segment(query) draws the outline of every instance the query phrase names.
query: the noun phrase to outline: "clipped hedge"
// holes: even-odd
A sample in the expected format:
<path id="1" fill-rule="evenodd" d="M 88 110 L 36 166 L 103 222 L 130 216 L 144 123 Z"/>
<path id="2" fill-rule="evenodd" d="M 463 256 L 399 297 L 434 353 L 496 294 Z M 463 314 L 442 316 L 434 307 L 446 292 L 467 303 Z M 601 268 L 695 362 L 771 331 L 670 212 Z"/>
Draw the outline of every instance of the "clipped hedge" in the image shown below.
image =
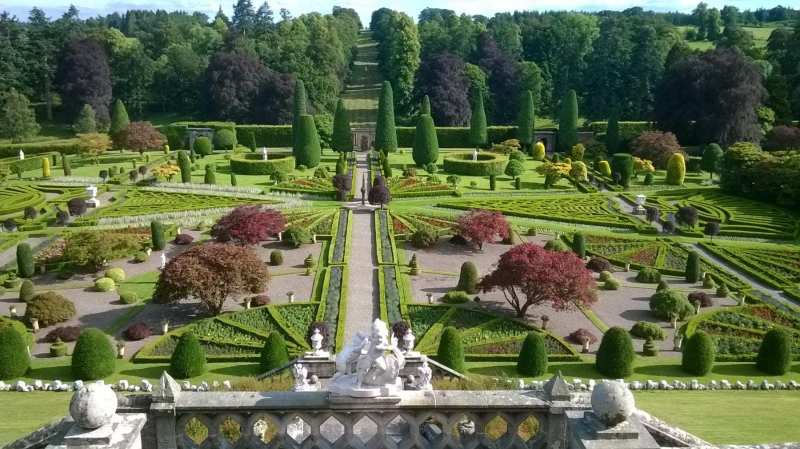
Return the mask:
<path id="1" fill-rule="evenodd" d="M 33 142 L 13 144 L 0 144 L 0 157 L 17 157 L 21 149 L 26 155 L 26 161 L 28 155 L 47 153 L 78 154 L 81 148 L 79 139 L 75 138 L 73 139 L 53 140 L 49 141 Z"/>
<path id="2" fill-rule="evenodd" d="M 268 152 L 268 158 L 265 162 L 262 155 L 258 153 L 241 153 L 231 157 L 230 162 L 230 168 L 233 173 L 247 175 L 271 175 L 277 173 L 290 173 L 294 171 L 295 167 L 295 157 L 286 153 L 273 154 Z"/>
<path id="3" fill-rule="evenodd" d="M 470 140 L 470 127 L 436 127 L 437 139 L 438 139 L 440 148 L 470 148 L 474 146 Z M 517 138 L 517 126 L 490 126 L 487 128 L 488 140 L 488 144 L 497 143 L 510 139 Z M 399 148 L 400 147 L 411 147 L 413 144 L 415 129 L 414 127 L 396 127 Z"/>
<path id="4" fill-rule="evenodd" d="M 192 332 L 187 332 L 180 336 L 179 341 L 172 354 L 170 361 L 169 373 L 174 377 L 180 379 L 184 379 L 198 376 L 205 373 L 207 364 L 206 359 L 206 355 L 197 338 Z"/>
<path id="5" fill-rule="evenodd" d="M 456 153 L 445 156 L 444 161 L 444 172 L 466 176 L 479 176 L 502 175 L 508 162 L 508 157 L 504 155 L 492 153 L 482 152 L 477 155 L 477 161 L 473 161 L 473 154 L 468 152 Z"/>
<path id="6" fill-rule="evenodd" d="M 100 330 L 95 328 L 88 328 L 83 331 L 78 339 L 73 352 L 71 364 L 72 374 L 75 379 L 88 380 L 96 380 L 104 378 L 110 374 L 114 373 L 116 365 L 116 353 L 108 336 Z"/>
<path id="7" fill-rule="evenodd" d="M 11 326 L 0 327 L 0 379 L 8 380 L 23 376 L 28 370 L 30 365 L 30 361 L 24 337 L 18 330 Z"/>
<path id="8" fill-rule="evenodd" d="M 249 138 L 251 132 L 255 139 L 257 147 L 292 147 L 292 132 L 291 125 L 236 125 L 237 138 L 241 142 L 247 142 Z"/>

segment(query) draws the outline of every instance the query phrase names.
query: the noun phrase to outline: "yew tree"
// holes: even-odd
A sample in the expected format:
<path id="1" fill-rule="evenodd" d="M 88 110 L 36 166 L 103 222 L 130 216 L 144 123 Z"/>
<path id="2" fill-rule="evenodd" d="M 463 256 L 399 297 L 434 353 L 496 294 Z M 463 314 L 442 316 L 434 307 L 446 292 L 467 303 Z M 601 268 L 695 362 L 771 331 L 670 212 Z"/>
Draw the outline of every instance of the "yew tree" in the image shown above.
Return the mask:
<path id="1" fill-rule="evenodd" d="M 591 272 L 585 268 L 583 262 L 574 253 L 549 251 L 538 245 L 531 243 L 524 243 L 513 248 L 501 255 L 495 269 L 481 280 L 477 288 L 485 292 L 500 288 L 506 300 L 520 318 L 525 316 L 530 307 L 547 303 L 554 309 L 558 311 L 570 310 L 580 306 L 590 305 L 596 301 L 596 294 Z"/>
<path id="2" fill-rule="evenodd" d="M 192 298 L 198 299 L 206 310 L 215 316 L 222 311 L 226 300 L 232 295 L 255 294 L 265 291 L 269 278 L 267 266 L 250 247 L 216 243 L 211 243 L 191 248 L 170 260 L 162 271 L 156 284 L 154 299 L 157 303 L 169 303 Z"/>
<path id="3" fill-rule="evenodd" d="M 259 206 L 240 206 L 221 218 L 212 228 L 211 235 L 219 242 L 231 242 L 242 245 L 253 245 L 266 240 L 270 237 L 282 232 L 286 226 L 286 222 L 281 212 L 273 209 L 264 209 Z"/>
<path id="4" fill-rule="evenodd" d="M 505 218 L 501 213 L 484 210 L 473 210 L 457 218 L 456 232 L 462 237 L 476 246 L 481 250 L 484 243 L 494 241 L 498 238 L 505 239 L 509 236 L 510 228 L 508 223 Z"/>

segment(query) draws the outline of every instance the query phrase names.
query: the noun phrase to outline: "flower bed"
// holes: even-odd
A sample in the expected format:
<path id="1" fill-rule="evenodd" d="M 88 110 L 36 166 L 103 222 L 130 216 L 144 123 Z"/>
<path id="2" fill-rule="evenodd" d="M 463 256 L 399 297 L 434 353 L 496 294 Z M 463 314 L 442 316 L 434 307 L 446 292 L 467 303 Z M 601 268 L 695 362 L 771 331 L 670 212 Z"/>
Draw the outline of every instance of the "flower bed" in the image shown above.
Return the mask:
<path id="1" fill-rule="evenodd" d="M 336 193 L 334 188 L 330 179 L 315 178 L 301 178 L 285 181 L 271 187 L 270 190 L 274 192 L 304 193 L 309 194 L 329 196 L 333 197 Z"/>
<path id="2" fill-rule="evenodd" d="M 508 162 L 508 157 L 504 155 L 496 153 L 482 152 L 478 153 L 476 160 L 473 160 L 473 153 L 469 152 L 452 153 L 444 157 L 443 164 L 445 173 L 467 176 L 479 176 L 502 175 Z"/>
<path id="3" fill-rule="evenodd" d="M 239 198 L 224 196 L 189 193 L 163 192 L 137 189 L 128 191 L 123 200 L 108 207 L 101 208 L 91 219 L 137 216 L 164 213 L 171 213 L 183 211 L 195 211 L 207 209 L 227 208 L 253 204 L 273 204 L 277 201 L 266 198 L 261 199 Z"/>
<path id="4" fill-rule="evenodd" d="M 388 179 L 387 184 L 393 198 L 402 198 L 452 195 L 456 191 L 450 185 L 437 182 L 432 182 L 424 178 L 418 177 L 412 178 L 392 178 Z"/>
<path id="5" fill-rule="evenodd" d="M 295 167 L 295 157 L 288 153 L 268 153 L 268 159 L 263 161 L 263 155 L 259 153 L 240 153 L 232 156 L 230 160 L 230 167 L 231 171 L 237 174 L 248 175 L 271 175 L 275 173 L 290 173 L 294 171 Z"/>

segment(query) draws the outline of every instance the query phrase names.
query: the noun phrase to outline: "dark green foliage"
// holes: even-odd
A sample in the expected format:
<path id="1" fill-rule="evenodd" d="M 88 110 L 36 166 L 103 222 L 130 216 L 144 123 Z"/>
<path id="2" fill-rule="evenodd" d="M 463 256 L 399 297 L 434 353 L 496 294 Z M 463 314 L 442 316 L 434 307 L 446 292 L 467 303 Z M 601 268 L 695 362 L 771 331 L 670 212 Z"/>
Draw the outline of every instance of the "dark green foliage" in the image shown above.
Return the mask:
<path id="1" fill-rule="evenodd" d="M 482 92 L 474 91 L 472 95 L 472 113 L 470 121 L 469 138 L 469 143 L 475 147 L 484 147 L 488 144 L 487 122 Z"/>
<path id="2" fill-rule="evenodd" d="M 73 303 L 59 294 L 52 291 L 38 294 L 31 298 L 27 305 L 24 318 L 29 325 L 34 318 L 38 319 L 40 327 L 44 328 L 55 324 L 69 320 L 75 316 L 76 310 Z"/>
<path id="3" fill-rule="evenodd" d="M 583 233 L 578 232 L 574 234 L 572 245 L 572 248 L 576 255 L 582 259 L 586 256 L 586 250 L 585 237 Z"/>
<path id="4" fill-rule="evenodd" d="M 618 327 L 611 327 L 604 335 L 597 352 L 596 361 L 596 368 L 600 373 L 609 378 L 614 379 L 624 378 L 632 374 L 635 355 L 631 339 L 628 333 L 625 329 Z"/>
<path id="5" fill-rule="evenodd" d="M 391 166 L 388 158 L 384 158 L 382 162 L 382 173 L 385 178 L 391 178 L 393 174 Z"/>
<path id="6" fill-rule="evenodd" d="M 522 93 L 519 103 L 519 110 L 517 119 L 518 133 L 517 137 L 522 145 L 523 151 L 530 153 L 534 139 L 535 115 L 533 95 L 529 89 Z"/>
<path id="7" fill-rule="evenodd" d="M 490 175 L 489 176 L 490 186 L 490 190 L 494 191 L 495 189 L 496 191 L 496 175 L 492 174 Z"/>
<path id="8" fill-rule="evenodd" d="M 390 81 L 384 81 L 379 99 L 378 112 L 376 126 L 376 134 L 374 144 L 375 149 L 384 153 L 396 151 L 398 146 L 395 119 L 393 93 Z"/>
<path id="9" fill-rule="evenodd" d="M 279 266 L 283 264 L 283 254 L 281 250 L 274 250 L 270 252 L 270 265 L 275 266 Z"/>
<path id="10" fill-rule="evenodd" d="M 446 304 L 463 304 L 469 302 L 470 296 L 467 292 L 459 290 L 450 290 L 442 297 L 441 301 Z"/>
<path id="11" fill-rule="evenodd" d="M 665 339 L 664 331 L 658 324 L 649 322 L 639 321 L 632 326 L 630 333 L 635 337 L 650 340 L 658 340 L 660 341 Z"/>
<path id="12" fill-rule="evenodd" d="M 207 184 L 216 184 L 216 177 L 215 179 L 216 168 L 214 164 L 207 164 L 205 167 L 204 179 L 204 183 Z"/>
<path id="13" fill-rule="evenodd" d="M 73 351 L 71 364 L 72 374 L 75 379 L 80 379 L 85 381 L 102 379 L 114 373 L 116 366 L 116 352 L 112 344 L 109 336 L 99 329 L 95 328 L 87 328 L 82 331 L 77 341 Z"/>
<path id="14" fill-rule="evenodd" d="M 299 248 L 303 244 L 311 242 L 311 235 L 307 229 L 299 226 L 289 226 L 282 234 L 283 241 L 295 248 Z"/>
<path id="15" fill-rule="evenodd" d="M 237 186 L 238 184 L 237 178 L 235 173 L 231 171 L 230 176 L 230 182 L 231 186 Z"/>
<path id="16" fill-rule="evenodd" d="M 236 148 L 237 142 L 236 136 L 235 132 L 231 129 L 227 128 L 217 130 L 214 134 L 213 141 L 214 150 L 219 151 L 231 151 Z"/>
<path id="17" fill-rule="evenodd" d="M 551 251 L 558 252 L 565 252 L 569 251 L 569 247 L 562 240 L 558 239 L 553 239 L 547 241 L 544 246 L 544 249 Z"/>
<path id="18" fill-rule="evenodd" d="M 314 119 L 311 115 L 302 115 L 298 121 L 298 125 L 299 135 L 296 142 L 297 146 L 294 152 L 295 159 L 298 166 L 302 165 L 308 168 L 313 168 L 319 165 L 321 154 L 321 146 Z"/>
<path id="19" fill-rule="evenodd" d="M 654 178 L 653 173 L 647 173 L 644 178 L 644 185 L 646 185 L 648 186 L 653 184 Z"/>
<path id="20" fill-rule="evenodd" d="M 122 142 L 124 137 L 124 133 L 127 129 L 130 122 L 128 114 L 125 106 L 121 100 L 117 99 L 113 105 L 109 133 L 114 143 L 115 147 L 119 147 Z"/>
<path id="21" fill-rule="evenodd" d="M 436 163 L 439 156 L 439 149 L 435 126 L 431 115 L 421 115 L 417 120 L 414 143 L 412 150 L 413 159 L 417 167 L 423 167 L 430 163 Z"/>
<path id="22" fill-rule="evenodd" d="M 308 114 L 307 109 L 307 96 L 303 80 L 298 78 L 295 82 L 292 111 L 293 111 L 292 126 L 293 152 L 296 153 L 299 149 L 299 145 L 301 132 L 300 127 L 300 120 L 301 116 Z"/>
<path id="23" fill-rule="evenodd" d="M 178 164 L 180 171 L 181 179 L 182 183 L 191 183 L 191 162 L 188 156 L 185 151 L 182 150 L 178 152 Z"/>
<path id="24" fill-rule="evenodd" d="M 439 345 L 436 360 L 448 367 L 460 373 L 466 373 L 464 350 L 461 334 L 455 327 L 450 326 L 445 328 L 442 334 Z"/>
<path id="25" fill-rule="evenodd" d="M 33 256 L 31 248 L 29 244 L 24 242 L 17 245 L 16 251 L 17 271 L 18 276 L 24 278 L 29 278 L 33 276 L 35 271 Z"/>
<path id="26" fill-rule="evenodd" d="M 650 357 L 657 356 L 658 354 L 658 347 L 653 340 L 648 338 L 643 345 L 642 355 Z"/>
<path id="27" fill-rule="evenodd" d="M 674 319 L 678 319 L 682 320 L 694 314 L 695 309 L 689 302 L 685 294 L 676 290 L 667 289 L 667 290 L 658 291 L 649 299 L 649 307 L 656 317 L 669 321 Z"/>
<path id="28" fill-rule="evenodd" d="M 512 159 L 507 163 L 505 170 L 505 174 L 513 178 L 519 177 L 524 171 L 524 165 L 521 161 L 516 159 Z"/>
<path id="29" fill-rule="evenodd" d="M 612 177 L 622 186 L 626 188 L 630 186 L 630 180 L 634 172 L 634 167 L 633 160 L 630 154 L 626 153 L 617 153 L 612 156 L 611 164 L 612 172 Z"/>
<path id="30" fill-rule="evenodd" d="M 700 278 L 700 268 L 699 255 L 695 251 L 691 251 L 688 256 L 686 265 L 685 278 L 687 282 L 694 283 L 698 282 Z"/>
<path id="31" fill-rule="evenodd" d="M 206 156 L 211 155 L 213 151 L 212 144 L 211 140 L 208 137 L 202 136 L 194 140 L 193 146 L 193 152 L 198 155 L 202 157 Z"/>
<path id="32" fill-rule="evenodd" d="M 342 99 L 338 99 L 333 121 L 333 130 L 331 148 L 338 152 L 345 153 L 353 151 L 352 133 L 348 116 L 348 112 L 345 107 Z"/>
<path id="33" fill-rule="evenodd" d="M 470 294 L 474 294 L 478 292 L 477 285 L 479 278 L 477 269 L 474 263 L 470 261 L 466 261 L 461 265 L 458 283 L 456 289 Z"/>
<path id="34" fill-rule="evenodd" d="M 198 376 L 206 372 L 206 356 L 196 336 L 191 332 L 186 332 L 181 337 L 171 357 L 170 362 L 169 373 L 174 377 L 180 379 L 185 379 Z"/>
<path id="35" fill-rule="evenodd" d="M 30 359 L 24 338 L 13 326 L 2 326 L 0 329 L 0 379 L 7 380 L 17 378 L 22 376 L 28 371 L 30 364 Z"/>
<path id="36" fill-rule="evenodd" d="M 90 105 L 85 104 L 80 111 L 78 116 L 73 126 L 74 133 L 92 133 L 97 132 L 97 128 L 94 111 Z"/>
<path id="37" fill-rule="evenodd" d="M 423 98 L 420 109 L 420 115 L 431 115 L 431 106 L 430 99 L 428 95 L 424 95 Z"/>
<path id="38" fill-rule="evenodd" d="M 702 331 L 698 330 L 691 336 L 685 342 L 682 353 L 682 369 L 691 375 L 703 376 L 709 373 L 713 365 L 716 350 L 713 340 L 709 335 Z"/>
<path id="39" fill-rule="evenodd" d="M 33 282 L 28 279 L 22 280 L 19 293 L 19 300 L 22 302 L 27 303 L 34 297 L 35 293 L 35 288 Z"/>
<path id="40" fill-rule="evenodd" d="M 665 291 L 669 289 L 669 285 L 668 284 L 665 280 L 660 280 L 662 281 L 659 281 L 657 286 L 656 291 L 659 292 Z"/>
<path id="41" fill-rule="evenodd" d="M 158 251 L 165 249 L 166 243 L 163 224 L 158 221 L 151 221 L 151 239 L 152 249 Z"/>
<path id="42" fill-rule="evenodd" d="M 792 357 L 792 339 L 786 331 L 779 329 L 771 329 L 765 335 L 761 343 L 756 361 L 756 367 L 763 372 L 772 375 L 783 375 L 787 373 L 791 365 Z"/>
<path id="43" fill-rule="evenodd" d="M 71 167 L 70 162 L 66 155 L 62 153 L 61 157 L 62 165 L 64 176 L 71 176 L 72 172 L 71 171 Z"/>
<path id="44" fill-rule="evenodd" d="M 569 90 L 562 101 L 559 114 L 558 149 L 559 152 L 568 153 L 573 146 L 578 143 L 577 129 L 578 125 L 578 111 L 577 96 L 575 90 Z"/>
<path id="45" fill-rule="evenodd" d="M 645 267 L 640 269 L 635 278 L 637 282 L 657 284 L 661 281 L 661 274 L 656 268 Z"/>
<path id="46" fill-rule="evenodd" d="M 284 366 L 289 363 L 289 357 L 284 338 L 279 332 L 272 332 L 267 338 L 260 355 L 260 369 L 262 373 Z"/>
<path id="47" fill-rule="evenodd" d="M 411 236 L 411 241 L 412 245 L 416 248 L 428 248 L 434 246 L 438 241 L 438 235 L 436 231 L 431 228 L 427 227 L 419 227 Z"/>
<path id="48" fill-rule="evenodd" d="M 246 139 L 247 145 L 251 152 L 255 152 L 257 148 L 255 133 L 251 130 L 246 133 Z"/>
<path id="49" fill-rule="evenodd" d="M 702 169 L 708 172 L 710 177 L 713 177 L 713 173 L 719 173 L 724 156 L 724 152 L 719 145 L 715 143 L 710 143 L 703 151 L 701 163 Z"/>
<path id="50" fill-rule="evenodd" d="M 548 355 L 546 345 L 543 337 L 538 332 L 532 332 L 528 334 L 523 342 L 519 355 L 517 366 L 518 373 L 524 376 L 537 377 L 543 375 L 547 370 Z"/>
<path id="51" fill-rule="evenodd" d="M 606 150 L 608 154 L 614 154 L 620 151 L 619 136 L 619 125 L 618 118 L 616 113 L 612 113 L 607 125 L 605 141 L 606 146 Z"/>

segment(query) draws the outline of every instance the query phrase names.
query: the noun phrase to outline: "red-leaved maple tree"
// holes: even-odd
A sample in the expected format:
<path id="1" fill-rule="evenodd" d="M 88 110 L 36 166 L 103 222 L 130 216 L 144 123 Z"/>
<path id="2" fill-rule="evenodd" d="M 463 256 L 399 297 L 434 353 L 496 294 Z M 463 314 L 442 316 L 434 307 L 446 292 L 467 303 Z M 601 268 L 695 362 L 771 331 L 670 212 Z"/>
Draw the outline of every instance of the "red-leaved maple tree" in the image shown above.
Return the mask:
<path id="1" fill-rule="evenodd" d="M 240 206 L 221 218 L 212 228 L 210 235 L 220 242 L 230 242 L 253 245 L 266 240 L 284 230 L 286 226 L 286 222 L 281 212 L 273 209 L 264 209 L 259 206 Z"/>
<path id="2" fill-rule="evenodd" d="M 595 284 L 590 271 L 585 268 L 583 262 L 571 252 L 559 252 L 549 251 L 538 245 L 531 243 L 524 243 L 513 248 L 501 255 L 496 267 L 493 271 L 482 279 L 478 286 L 484 292 L 499 289 L 503 292 L 505 299 L 516 313 L 517 317 L 524 317 L 528 309 L 532 306 L 549 303 L 553 309 L 560 311 L 573 309 L 579 305 L 590 305 L 596 301 Z"/>
<path id="3" fill-rule="evenodd" d="M 509 236 L 510 226 L 502 213 L 476 209 L 469 212 L 459 217 L 456 226 L 456 232 L 462 237 L 476 246 L 481 250 L 484 243 L 494 241 L 499 238 L 504 240 Z"/>
<path id="4" fill-rule="evenodd" d="M 154 300 L 158 303 L 167 303 L 194 298 L 199 299 L 204 307 L 214 316 L 222 311 L 225 301 L 232 295 L 249 293 L 253 294 L 265 292 L 269 278 L 269 274 L 266 265 L 250 247 L 227 244 L 211 243 L 194 247 L 180 254 L 168 262 L 159 277 L 154 294 Z"/>
<path id="5" fill-rule="evenodd" d="M 161 149 L 167 142 L 167 138 L 149 122 L 145 121 L 141 122 L 131 122 L 123 133 L 123 140 L 125 148 L 142 153 L 147 150 L 154 150 Z"/>

